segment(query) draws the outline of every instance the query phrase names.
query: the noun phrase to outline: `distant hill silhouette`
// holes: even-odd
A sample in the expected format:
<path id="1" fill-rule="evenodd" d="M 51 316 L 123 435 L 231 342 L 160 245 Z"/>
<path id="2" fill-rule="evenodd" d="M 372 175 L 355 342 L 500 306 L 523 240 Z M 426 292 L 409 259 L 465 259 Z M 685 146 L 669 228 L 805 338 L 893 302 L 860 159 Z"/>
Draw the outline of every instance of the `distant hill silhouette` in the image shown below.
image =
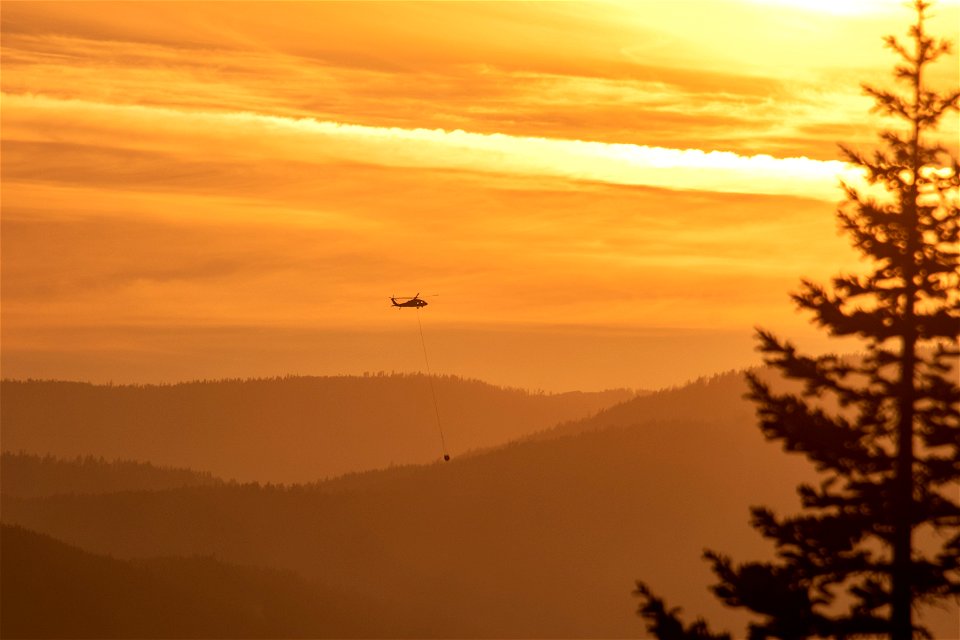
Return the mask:
<path id="1" fill-rule="evenodd" d="M 488 452 L 422 467 L 404 467 L 353 475 L 306 487 L 220 486 L 106 495 L 5 500 L 3 517 L 94 551 L 128 558 L 170 555 L 214 554 L 230 562 L 263 564 L 292 570 L 371 597 L 386 597 L 408 613 L 408 625 L 434 620 L 433 637 L 625 637 L 642 631 L 630 594 L 635 576 L 644 575 L 675 601 L 720 620 L 732 619 L 708 594 L 709 570 L 697 557 L 705 543 L 748 557 L 757 542 L 747 524 L 749 503 L 788 505 L 804 465 L 766 444 L 750 419 L 742 422 L 719 410 L 713 396 L 699 397 L 695 386 L 664 393 L 660 402 L 682 397 L 683 410 L 700 414 L 677 421 L 651 416 L 636 399 L 596 417 L 596 429 L 585 423 L 569 435 L 511 444 Z M 721 406 L 747 408 L 736 390 Z"/>
<path id="2" fill-rule="evenodd" d="M 613 427 L 619 427 L 654 421 L 697 421 L 705 419 L 749 423 L 753 420 L 754 406 L 743 398 L 748 389 L 742 371 L 729 371 L 723 373 L 701 378 L 684 385 L 640 395 L 602 410 L 592 416 L 565 422 L 528 437 L 535 440 L 570 435 Z"/>
<path id="3" fill-rule="evenodd" d="M 58 537 L 88 550 L 130 558 L 163 555 L 215 555 L 233 563 L 257 563 L 294 570 L 337 587 L 375 597 L 390 598 L 393 606 L 408 611 L 408 626 L 437 621 L 430 637 L 622 637 L 641 632 L 630 593 L 635 575 L 651 576 L 672 599 L 720 620 L 730 619 L 706 593 L 709 573 L 697 556 L 705 543 L 747 556 L 756 545 L 745 508 L 753 501 L 785 505 L 798 472 L 775 455 L 762 457 L 744 434 L 730 434 L 729 425 L 660 423 L 507 446 L 489 453 L 425 467 L 410 467 L 363 474 L 312 487 L 289 488 L 245 485 L 34 499 L 4 498 L 2 518 Z M 704 446 L 690 455 L 691 441 Z"/>
<path id="4" fill-rule="evenodd" d="M 420 375 L 373 375 L 364 377 L 296 377 L 137 386 L 96 385 L 72 382 L 4 380 L 0 386 L 0 412 L 3 450 L 55 455 L 64 458 L 90 455 L 146 461 L 159 465 L 207 470 L 227 480 L 285 482 L 308 482 L 349 472 L 436 460 L 441 452 L 428 378 Z M 497 445 L 568 420 L 587 416 L 634 395 L 625 389 L 594 393 L 537 394 L 449 376 L 434 379 L 440 414 L 449 450 L 455 457 L 466 451 Z"/>
<path id="5" fill-rule="evenodd" d="M 127 561 L 91 554 L 43 535 L 21 528 L 4 525 L 0 531 L 0 550 L 3 560 L 0 584 L 4 596 L 0 602 L 0 636 L 7 638 L 149 638 L 386 637 L 397 624 L 377 601 L 337 593 L 303 579 L 291 572 L 226 564 L 209 557 L 173 558 Z"/>
<path id="6" fill-rule="evenodd" d="M 10 496 L 23 497 L 38 497 L 69 493 L 105 493 L 121 491 L 154 490 L 203 485 L 219 484 L 223 481 L 209 474 L 186 469 L 160 468 L 148 463 L 121 460 L 109 461 L 91 456 L 66 459 L 22 453 L 3 452 L 0 458 L 0 493 Z"/>
<path id="7" fill-rule="evenodd" d="M 652 582 L 669 602 L 682 603 L 690 616 L 704 614 L 721 627 L 744 629 L 744 614 L 723 608 L 706 590 L 713 577 L 699 555 L 705 545 L 746 560 L 770 553 L 747 524 L 750 504 L 765 504 L 781 511 L 796 511 L 795 484 L 813 476 L 806 462 L 764 441 L 741 394 L 737 377 L 730 374 L 658 394 L 658 398 L 632 400 L 562 434 L 519 442 L 451 461 L 350 475 L 314 485 L 290 487 L 247 485 L 200 486 L 164 491 L 4 500 L 3 518 L 55 536 L 92 551 L 130 558 L 164 555 L 215 555 L 227 562 L 262 564 L 294 571 L 343 590 L 383 600 L 401 612 L 405 628 L 427 627 L 429 637 L 632 637 L 643 633 L 630 592 L 637 576 Z M 955 610 L 925 615 L 939 638 L 958 637 Z"/>

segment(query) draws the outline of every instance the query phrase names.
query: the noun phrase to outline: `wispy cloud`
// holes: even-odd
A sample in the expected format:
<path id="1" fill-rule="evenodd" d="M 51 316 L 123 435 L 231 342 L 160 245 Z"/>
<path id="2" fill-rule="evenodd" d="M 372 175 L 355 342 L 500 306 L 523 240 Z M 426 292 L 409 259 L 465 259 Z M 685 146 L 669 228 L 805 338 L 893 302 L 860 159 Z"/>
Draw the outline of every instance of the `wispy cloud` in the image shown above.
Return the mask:
<path id="1" fill-rule="evenodd" d="M 555 177 L 618 184 L 737 193 L 794 195 L 831 200 L 839 199 L 838 180 L 857 181 L 858 174 L 841 162 L 794 158 L 777 158 L 767 155 L 743 156 L 730 152 L 675 149 L 637 145 L 418 128 L 380 127 L 248 113 L 219 113 L 53 99 L 41 96 L 3 95 L 7 140 L 43 142 L 52 138 L 90 145 L 105 139 L 124 147 L 177 153 L 187 158 L 256 158 L 260 161 L 294 161 L 324 163 L 332 160 L 369 163 L 384 166 L 456 169 L 483 172 Z"/>
<path id="2" fill-rule="evenodd" d="M 831 159 L 838 157 L 835 142 L 871 143 L 860 127 L 870 103 L 859 94 L 859 82 L 883 71 L 889 60 L 878 54 L 879 36 L 898 24 L 886 14 L 879 24 L 873 14 L 816 19 L 816 12 L 766 7 L 738 0 L 681 3 L 668 12 L 650 11 L 635 2 L 577 3 L 386 3 L 360 21 L 349 6 L 336 3 L 288 3 L 281 12 L 253 3 L 196 5 L 189 14 L 163 5 L 118 5 L 107 15 L 82 3 L 59 5 L 54 13 L 23 2 L 5 10 L 2 87 L 8 93 L 35 94 L 97 102 L 298 117 L 382 127 L 423 128 L 711 150 Z M 816 135 L 820 125 L 839 126 L 837 138 Z M 943 140 L 955 147 L 956 123 L 947 123 Z M 946 82 L 954 75 L 949 63 L 942 66 Z M 957 12 L 946 6 L 945 23 Z M 727 39 L 736 31 L 736 47 Z"/>

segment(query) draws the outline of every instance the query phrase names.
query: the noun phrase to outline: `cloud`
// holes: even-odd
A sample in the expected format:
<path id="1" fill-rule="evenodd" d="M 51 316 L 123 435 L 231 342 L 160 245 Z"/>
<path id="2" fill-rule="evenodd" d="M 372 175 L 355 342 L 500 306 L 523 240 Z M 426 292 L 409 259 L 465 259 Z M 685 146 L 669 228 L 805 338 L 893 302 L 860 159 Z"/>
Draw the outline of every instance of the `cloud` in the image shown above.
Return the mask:
<path id="1" fill-rule="evenodd" d="M 742 156 L 732 152 L 673 149 L 640 145 L 416 128 L 380 127 L 245 113 L 218 113 L 52 99 L 45 96 L 3 95 L 6 139 L 24 141 L 70 140 L 73 144 L 92 145 L 103 139 L 131 148 L 178 154 L 186 158 L 315 162 L 348 161 L 386 166 L 453 169 L 483 172 L 555 177 L 620 184 L 739 193 L 798 195 L 829 200 L 839 199 L 838 180 L 858 181 L 858 174 L 844 163 L 803 158 L 775 158 L 768 155 Z"/>
<path id="2" fill-rule="evenodd" d="M 255 177 L 254 184 L 229 196 L 148 182 L 117 189 L 110 184 L 8 183 L 4 193 L 4 326 L 15 345 L 17 332 L 32 326 L 68 325 L 202 323 L 295 326 L 379 326 L 386 295 L 428 290 L 444 295 L 433 316 L 439 322 L 593 322 L 604 324 L 727 326 L 755 322 L 757 317 L 792 315 L 784 294 L 800 276 L 823 277 L 844 254 L 844 242 L 835 237 L 830 206 L 810 199 L 670 190 L 559 180 L 493 180 L 476 174 L 362 165 L 328 165 L 322 181 L 305 173 L 279 193 L 267 193 L 270 173 Z"/>
<path id="3" fill-rule="evenodd" d="M 808 196 L 831 197 L 838 163 L 445 130 L 375 127 L 245 113 L 201 112 L 7 94 L 4 98 L 4 146 L 5 322 L 14 327 L 38 323 L 197 322 L 346 325 L 370 322 L 370 305 L 414 282 L 438 291 L 462 293 L 443 302 L 447 320 L 542 322 L 552 318 L 589 322 L 706 322 L 705 310 L 720 295 L 730 302 L 723 312 L 710 311 L 711 323 L 747 322 L 759 304 L 775 303 L 799 274 L 809 275 L 839 252 L 828 207 Z M 496 305 L 474 308 L 473 297 L 498 300 Z"/>
<path id="4" fill-rule="evenodd" d="M 659 147 L 733 151 L 742 154 L 801 155 L 823 159 L 836 158 L 835 139 L 809 135 L 801 128 L 825 122 L 868 122 L 874 130 L 880 123 L 867 114 L 870 103 L 859 95 L 859 81 L 887 73 L 878 38 L 891 27 L 860 19 L 765 9 L 750 3 L 714 0 L 709 3 L 686 2 L 668 12 L 638 10 L 636 3 L 606 3 L 598 13 L 570 3 L 379 4 L 375 15 L 361 17 L 338 3 L 286 4 L 281 12 L 268 5 L 203 5 L 188 14 L 159 5 L 120 5 L 106 15 L 83 3 L 58 5 L 58 12 L 40 11 L 28 5 L 13 5 L 5 12 L 3 89 L 8 93 L 33 94 L 111 104 L 157 106 L 204 112 L 245 112 L 383 127 L 438 129 L 637 144 Z M 951 83 L 956 57 L 941 67 Z M 945 141 L 957 137 L 954 123 L 943 130 Z M 698 23 L 710 24 L 709 33 L 693 28 Z M 738 46 L 729 46 L 734 31 Z"/>

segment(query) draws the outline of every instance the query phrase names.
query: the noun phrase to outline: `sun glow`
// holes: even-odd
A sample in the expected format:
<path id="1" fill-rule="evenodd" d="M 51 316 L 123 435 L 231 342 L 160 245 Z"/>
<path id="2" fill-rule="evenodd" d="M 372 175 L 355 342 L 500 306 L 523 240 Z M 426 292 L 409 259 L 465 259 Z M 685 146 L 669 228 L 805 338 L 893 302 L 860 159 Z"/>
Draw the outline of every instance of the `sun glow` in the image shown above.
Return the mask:
<path id="1" fill-rule="evenodd" d="M 747 0 L 751 3 L 757 4 L 789 7 L 806 11 L 842 15 L 863 15 L 901 10 L 905 3 L 901 0 Z"/>

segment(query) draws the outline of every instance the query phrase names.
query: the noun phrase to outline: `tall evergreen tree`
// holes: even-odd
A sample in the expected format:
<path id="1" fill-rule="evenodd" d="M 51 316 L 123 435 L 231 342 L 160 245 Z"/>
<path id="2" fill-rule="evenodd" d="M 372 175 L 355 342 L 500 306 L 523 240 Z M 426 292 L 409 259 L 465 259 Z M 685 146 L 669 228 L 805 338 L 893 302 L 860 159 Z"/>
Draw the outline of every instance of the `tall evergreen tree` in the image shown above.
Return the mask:
<path id="1" fill-rule="evenodd" d="M 902 130 L 882 132 L 880 149 L 869 155 L 842 147 L 848 161 L 862 168 L 871 188 L 845 187 L 847 198 L 838 213 L 840 224 L 869 265 L 866 274 L 836 276 L 829 288 L 806 280 L 792 300 L 833 336 L 854 336 L 863 341 L 862 355 L 852 358 L 802 356 L 793 345 L 761 330 L 758 335 L 765 362 L 797 386 L 796 393 L 776 392 L 756 375 L 749 375 L 750 397 L 757 405 L 760 427 L 768 440 L 779 441 L 787 451 L 803 453 L 823 476 L 819 486 L 799 486 L 803 514 L 784 518 L 763 507 L 752 508 L 752 526 L 776 545 L 776 560 L 735 565 L 729 558 L 709 550 L 705 554 L 719 580 L 712 590 L 727 606 L 747 608 L 763 618 L 750 626 L 750 639 L 885 635 L 897 640 L 907 640 L 925 631 L 912 620 L 914 607 L 960 596 L 960 392 L 957 365 L 960 322 L 960 180 L 957 160 L 925 138 L 946 112 L 958 109 L 959 91 L 944 95 L 928 89 L 923 76 L 929 64 L 949 51 L 949 43 L 932 38 L 924 31 L 928 2 L 914 0 L 915 20 L 906 46 L 892 36 L 884 41 L 903 60 L 895 68 L 895 78 L 907 87 L 903 94 L 864 85 L 879 111 L 900 121 Z M 687 640 L 715 637 L 701 620 L 688 628 L 642 583 L 638 583 L 641 611 L 650 631 L 662 639 Z"/>

